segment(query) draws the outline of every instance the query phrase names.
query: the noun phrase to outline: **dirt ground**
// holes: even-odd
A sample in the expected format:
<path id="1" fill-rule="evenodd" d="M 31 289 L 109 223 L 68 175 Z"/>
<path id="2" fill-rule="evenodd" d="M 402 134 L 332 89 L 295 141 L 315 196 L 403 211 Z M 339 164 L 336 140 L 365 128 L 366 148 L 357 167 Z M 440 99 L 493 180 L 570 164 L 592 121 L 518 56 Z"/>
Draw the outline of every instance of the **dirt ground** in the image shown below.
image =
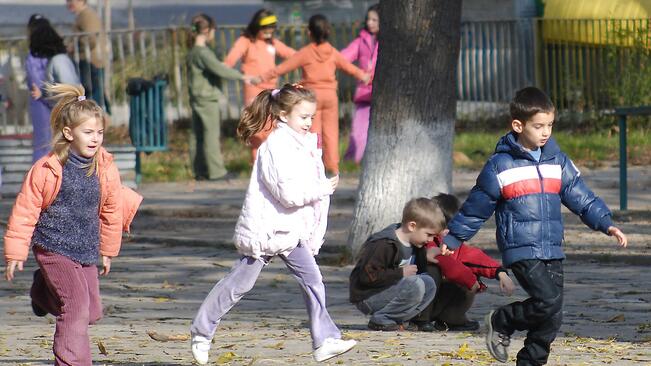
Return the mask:
<path id="1" fill-rule="evenodd" d="M 114 262 L 111 275 L 100 280 L 106 317 L 90 330 L 94 360 L 96 365 L 191 365 L 192 358 L 189 348 L 189 324 L 199 305 L 214 283 L 224 276 L 237 256 L 230 242 L 233 227 L 243 200 L 246 180 L 218 183 L 173 183 L 145 185 L 140 189 L 146 199 L 133 227 L 133 234 L 124 245 L 120 256 Z M 566 214 L 566 240 L 564 324 L 553 346 L 550 365 L 651 365 L 651 254 L 651 198 L 649 169 L 640 167 L 631 171 L 629 212 L 615 212 L 616 221 L 629 236 L 631 244 L 627 250 L 618 250 L 613 239 L 587 229 L 571 212 Z M 346 336 L 358 340 L 359 344 L 350 352 L 325 363 L 331 365 L 494 365 L 485 349 L 483 331 L 468 333 L 373 332 L 366 329 L 367 318 L 348 303 L 348 281 L 351 265 L 337 265 L 354 205 L 356 177 L 345 177 L 333 200 L 328 237 L 320 262 L 327 289 L 328 308 Z M 299 288 L 281 261 L 274 261 L 262 274 L 253 290 L 227 315 L 218 330 L 211 353 L 211 365 L 280 365 L 313 364 L 307 318 Z M 13 283 L 0 282 L 0 365 L 52 365 L 51 353 L 54 318 L 33 316 L 29 303 L 28 289 L 35 263 L 31 257 L 25 270 Z M 616 167 L 593 171 L 583 170 L 584 178 L 613 209 L 618 207 L 618 197 Z M 469 316 L 479 321 L 492 308 L 511 301 L 525 298 L 525 293 L 519 288 L 511 299 L 501 296 L 496 282 L 488 280 L 488 292 L 478 296 Z M 497 257 L 494 247 L 494 225 L 489 221 L 472 242 Z M 476 172 L 454 172 L 455 192 L 463 197 L 473 183 Z M 0 217 L 7 218 L 13 200 L 6 198 L 0 201 Z M 522 344 L 524 334 L 516 333 L 511 350 L 514 355 Z"/>

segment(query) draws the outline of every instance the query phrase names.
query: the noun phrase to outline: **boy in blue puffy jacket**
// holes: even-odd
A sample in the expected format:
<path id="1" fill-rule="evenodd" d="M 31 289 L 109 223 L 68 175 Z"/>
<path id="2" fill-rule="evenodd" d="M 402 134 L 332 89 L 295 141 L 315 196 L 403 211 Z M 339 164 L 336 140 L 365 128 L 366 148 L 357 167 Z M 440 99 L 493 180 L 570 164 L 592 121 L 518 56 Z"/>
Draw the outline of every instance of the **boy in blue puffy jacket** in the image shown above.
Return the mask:
<path id="1" fill-rule="evenodd" d="M 488 159 L 461 210 L 449 223 L 449 233 L 444 239 L 441 253 L 446 254 L 474 236 L 484 222 L 495 212 L 497 228 L 496 237 L 504 266 L 511 269 L 520 284 L 530 297 L 498 308 L 486 316 L 487 333 L 486 338 L 487 347 L 492 356 L 500 362 L 507 362 L 510 337 L 516 330 L 528 332 L 523 347 L 517 354 L 517 365 L 544 365 L 547 361 L 551 345 L 562 323 L 563 275 L 562 261 L 565 257 L 561 246 L 563 239 L 562 204 L 578 215 L 587 226 L 616 238 L 620 246 L 627 247 L 627 237 L 612 224 L 611 213 L 606 204 L 589 189 L 583 181 L 577 168 L 551 137 L 556 108 L 546 94 L 536 87 L 528 87 L 518 91 L 510 104 L 512 130 L 498 141 L 494 154 Z"/>

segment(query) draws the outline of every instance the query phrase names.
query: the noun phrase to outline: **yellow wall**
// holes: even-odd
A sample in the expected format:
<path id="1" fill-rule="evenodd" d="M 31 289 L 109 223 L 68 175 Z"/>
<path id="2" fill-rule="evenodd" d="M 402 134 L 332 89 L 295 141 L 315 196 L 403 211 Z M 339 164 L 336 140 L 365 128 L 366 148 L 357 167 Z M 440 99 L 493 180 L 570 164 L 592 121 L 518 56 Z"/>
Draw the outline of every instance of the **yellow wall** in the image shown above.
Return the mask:
<path id="1" fill-rule="evenodd" d="M 598 45 L 612 44 L 623 45 L 634 45 L 636 35 L 647 30 L 649 26 L 648 20 L 651 13 L 651 0 L 545 0 L 543 30 L 543 37 L 546 42 L 565 42 Z"/>

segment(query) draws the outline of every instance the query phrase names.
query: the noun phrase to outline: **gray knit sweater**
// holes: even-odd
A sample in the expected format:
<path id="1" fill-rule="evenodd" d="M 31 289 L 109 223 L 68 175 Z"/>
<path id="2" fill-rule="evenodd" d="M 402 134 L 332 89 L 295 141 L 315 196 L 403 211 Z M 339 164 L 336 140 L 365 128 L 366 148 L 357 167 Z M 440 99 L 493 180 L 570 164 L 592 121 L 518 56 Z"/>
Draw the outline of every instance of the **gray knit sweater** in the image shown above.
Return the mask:
<path id="1" fill-rule="evenodd" d="M 71 152 L 67 161 L 63 168 L 63 174 L 61 187 L 53 203 L 41 212 L 32 239 L 32 244 L 49 251 L 63 255 L 81 264 L 97 264 L 99 255 L 99 208 L 100 194 L 99 179 L 96 173 L 87 177 L 87 166 L 92 160 L 75 155 Z"/>

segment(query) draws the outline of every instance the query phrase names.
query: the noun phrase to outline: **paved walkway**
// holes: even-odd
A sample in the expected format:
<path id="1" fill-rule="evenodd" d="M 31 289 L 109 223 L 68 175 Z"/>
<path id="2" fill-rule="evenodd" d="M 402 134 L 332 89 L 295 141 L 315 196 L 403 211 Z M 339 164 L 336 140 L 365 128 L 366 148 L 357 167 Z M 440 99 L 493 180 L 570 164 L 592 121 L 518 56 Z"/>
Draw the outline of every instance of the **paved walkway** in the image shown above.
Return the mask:
<path id="1" fill-rule="evenodd" d="M 246 181 L 224 183 L 154 184 L 141 188 L 147 200 L 135 222 L 133 240 L 124 244 L 121 256 L 114 261 L 112 273 L 100 283 L 106 316 L 98 325 L 91 327 L 94 359 L 97 365 L 190 365 L 192 360 L 188 345 L 189 322 L 212 285 L 226 273 L 237 256 L 229 241 L 242 200 Z M 651 365 L 651 273 L 648 269 L 650 241 L 651 199 L 648 169 L 633 168 L 630 206 L 634 212 L 616 214 L 631 239 L 631 249 L 619 252 L 611 238 L 593 233 L 567 214 L 566 248 L 570 256 L 566 262 L 564 325 L 553 347 L 550 365 Z M 224 319 L 213 346 L 211 364 L 250 365 L 279 365 L 312 364 L 307 318 L 299 288 L 279 260 L 264 270 L 256 286 Z M 360 341 L 352 351 L 327 363 L 333 365 L 423 365 L 493 365 L 484 346 L 483 333 L 463 333 L 371 332 L 366 329 L 367 319 L 347 302 L 349 267 L 322 264 L 321 268 L 325 279 L 330 312 L 345 334 Z M 28 292 L 34 261 L 31 257 L 24 273 L 19 273 L 14 283 L 0 282 L 0 365 L 51 365 L 51 346 L 54 324 L 53 317 L 37 318 L 30 312 Z M 345 178 L 334 199 L 327 244 L 322 263 L 332 263 L 344 241 L 354 199 L 355 178 Z M 584 169 L 586 180 L 612 207 L 617 208 L 616 170 L 588 171 Z M 469 316 L 478 320 L 493 307 L 526 296 L 520 288 L 511 299 L 499 295 L 496 281 L 488 281 L 489 291 L 479 296 Z M 455 173 L 456 192 L 465 192 L 472 184 L 476 172 Z M 473 243 L 491 249 L 494 231 L 489 228 L 481 231 Z M 0 200 L 0 218 L 6 218 L 12 200 Z M 512 354 L 522 345 L 523 334 L 516 334 Z"/>

